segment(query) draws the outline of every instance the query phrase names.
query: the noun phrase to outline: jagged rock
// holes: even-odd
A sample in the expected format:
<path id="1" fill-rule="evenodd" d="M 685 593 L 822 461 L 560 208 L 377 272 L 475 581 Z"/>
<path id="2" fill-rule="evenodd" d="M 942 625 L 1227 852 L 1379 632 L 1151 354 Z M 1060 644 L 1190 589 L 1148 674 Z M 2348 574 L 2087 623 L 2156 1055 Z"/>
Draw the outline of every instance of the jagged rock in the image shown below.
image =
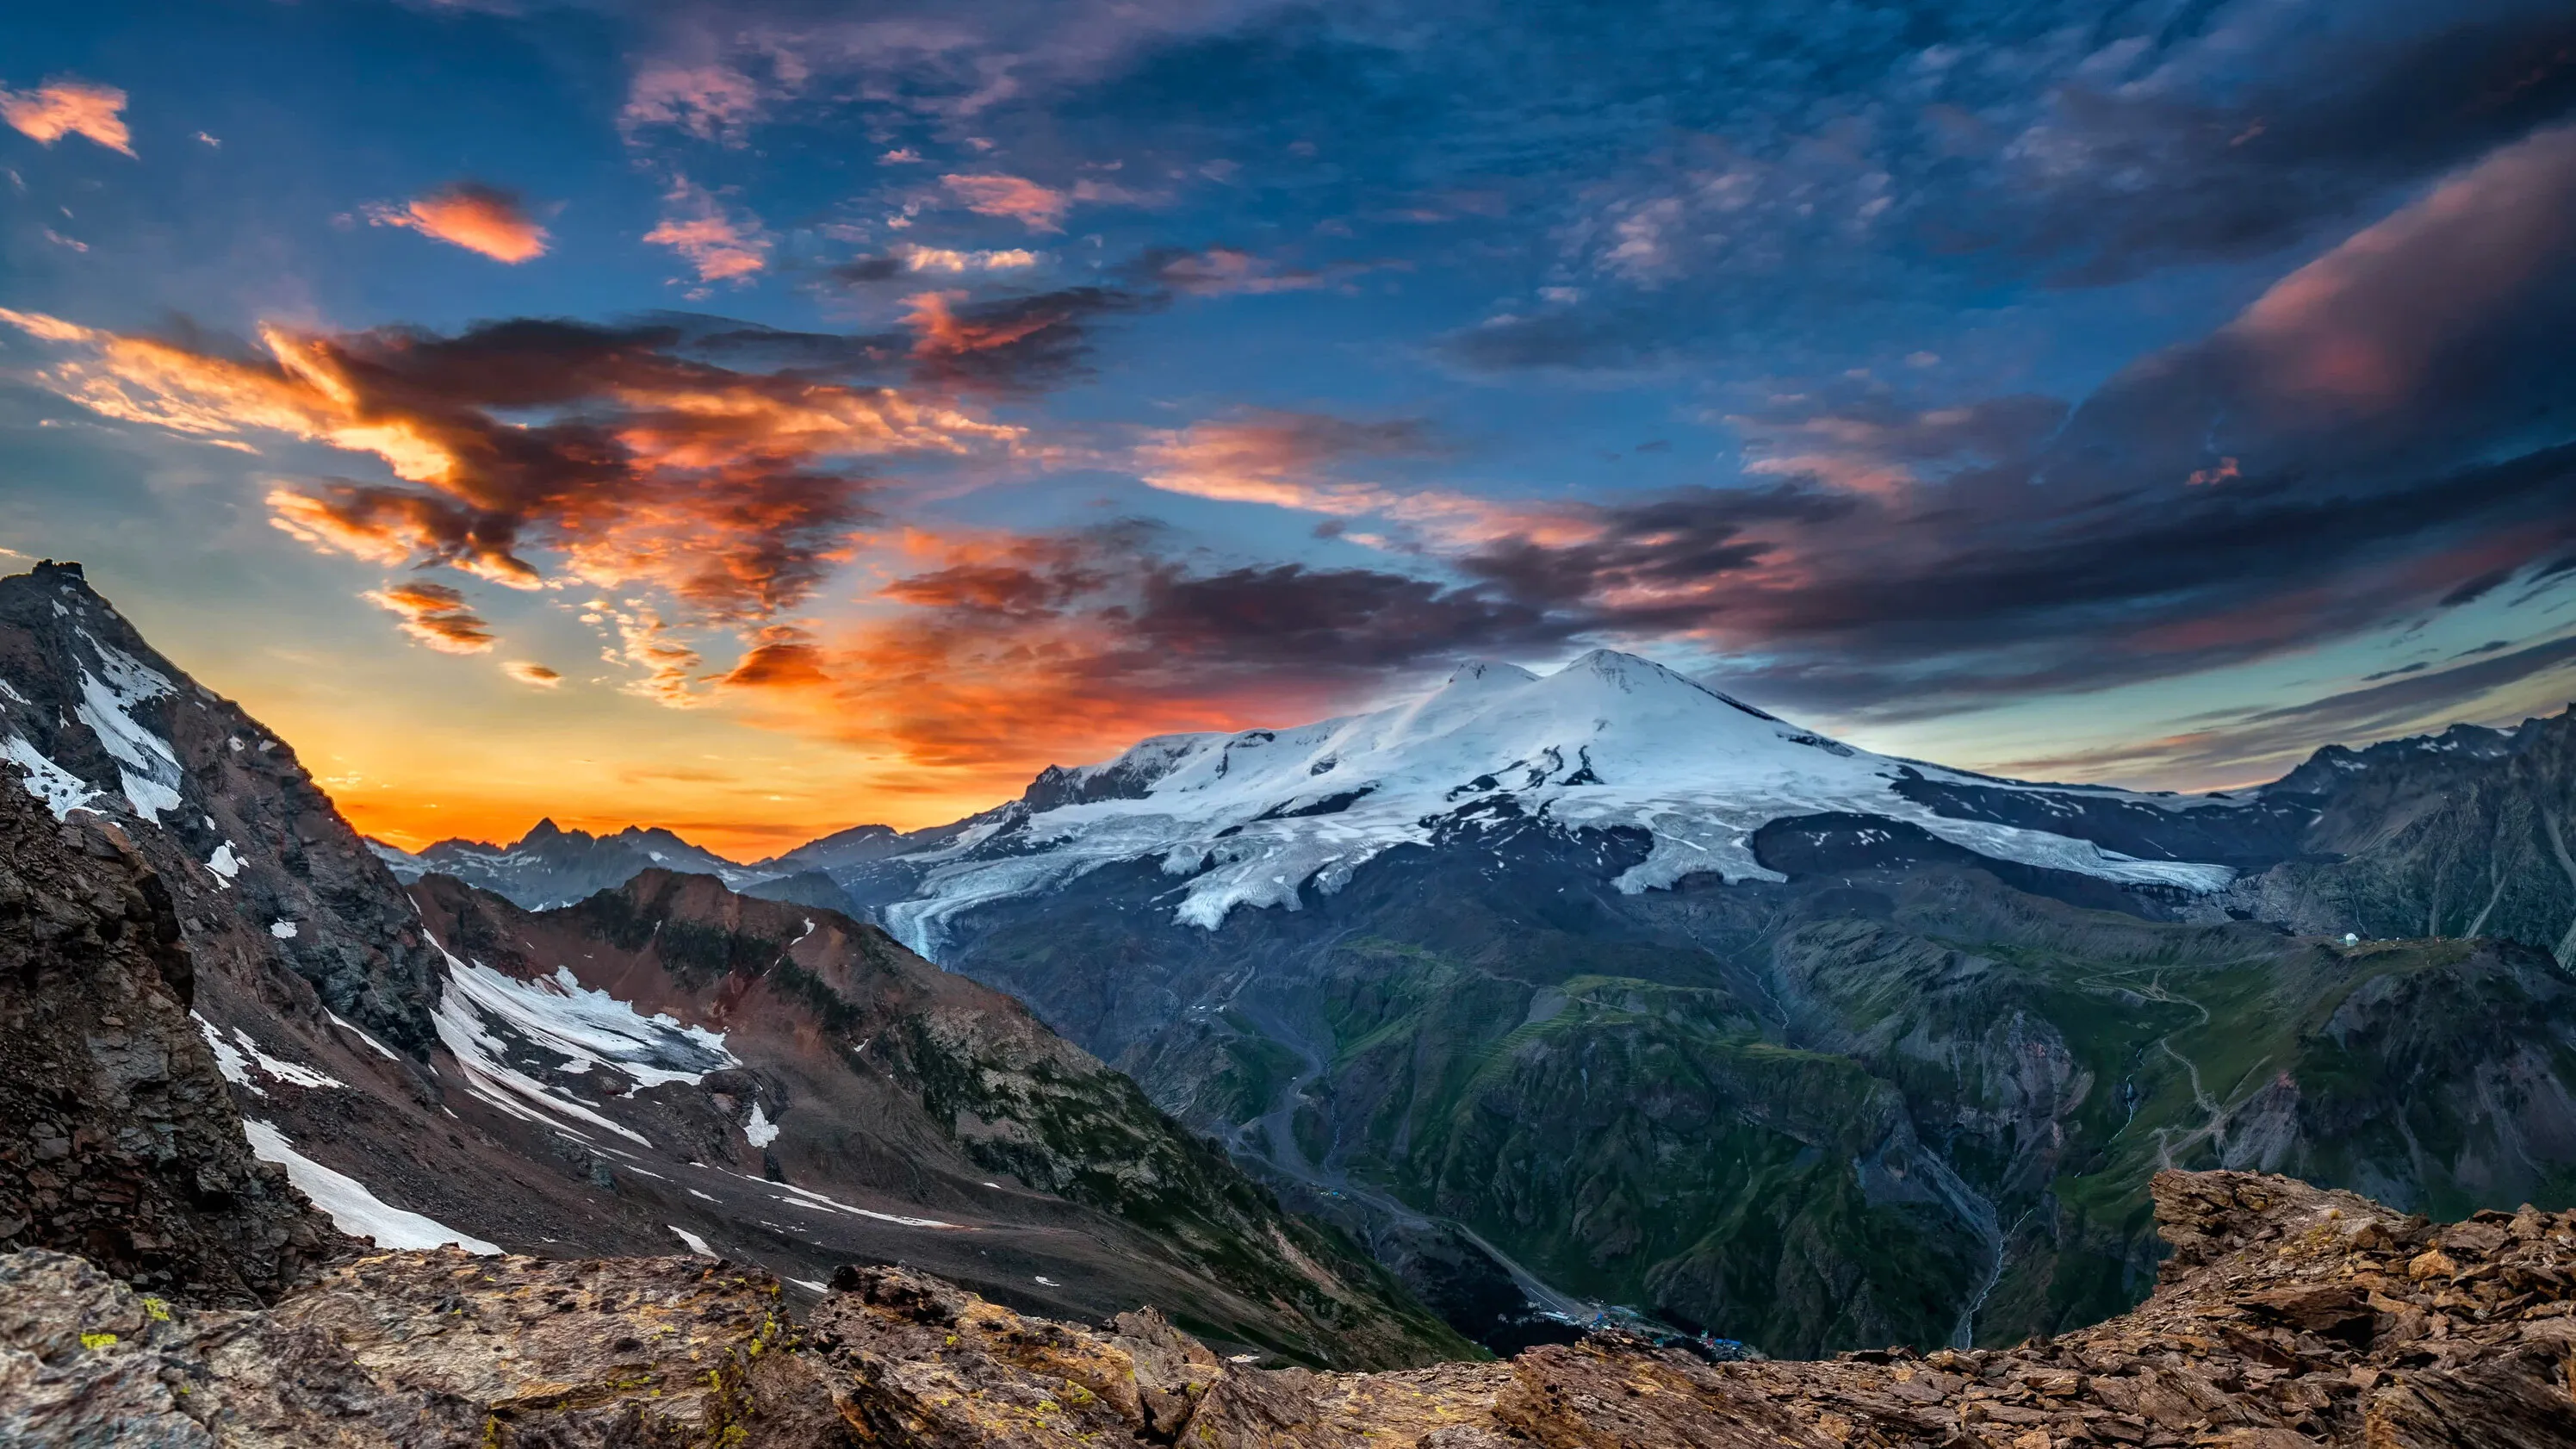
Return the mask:
<path id="1" fill-rule="evenodd" d="M 2052 1449 L 2080 1445 L 2262 1449 L 2554 1449 L 2576 1443 L 2576 1214 L 2486 1213 L 2439 1230 L 2357 1196 L 2254 1173 L 2161 1174 L 2153 1196 L 2174 1252 L 2152 1298 L 2133 1314 L 2007 1351 L 1861 1351 L 1823 1362 L 1712 1363 L 1611 1332 L 1511 1359 L 1360 1375 L 1227 1363 L 1149 1311 L 1094 1328 L 1029 1317 L 903 1267 L 847 1267 L 801 1329 L 783 1319 L 767 1275 L 703 1259 L 480 1260 L 452 1251 L 374 1255 L 343 1265 L 267 1312 L 206 1311 L 146 1298 L 76 1259 L 39 1250 L 0 1258 L 0 1442 L 380 1446 L 877 1446 L 882 1449 L 1505 1449 Z"/>
<path id="2" fill-rule="evenodd" d="M 92 815 L 57 824 L 24 791 L 0 787 L 0 1082 L 0 1248 L 46 1247 L 76 1252 L 159 1293 L 244 1306 L 280 1293 L 329 1248 L 347 1241 L 288 1187 L 283 1172 L 253 1157 L 189 1004 L 195 977 L 166 888 L 120 827 Z"/>

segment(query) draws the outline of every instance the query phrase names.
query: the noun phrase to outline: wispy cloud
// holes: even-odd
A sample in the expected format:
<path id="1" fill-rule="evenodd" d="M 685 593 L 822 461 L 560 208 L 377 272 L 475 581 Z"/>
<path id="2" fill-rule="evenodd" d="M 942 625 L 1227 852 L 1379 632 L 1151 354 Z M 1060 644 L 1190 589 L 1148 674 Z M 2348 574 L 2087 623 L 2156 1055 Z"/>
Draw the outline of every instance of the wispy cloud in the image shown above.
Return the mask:
<path id="1" fill-rule="evenodd" d="M 729 211 L 713 194 L 681 177 L 665 197 L 665 213 L 658 225 L 644 235 L 645 242 L 670 248 L 689 261 L 700 282 L 745 281 L 766 268 L 772 243 L 756 218 L 739 211 Z"/>
<path id="2" fill-rule="evenodd" d="M 1073 196 L 1018 176 L 1005 174 L 950 174 L 941 176 L 942 184 L 970 211 L 983 215 L 1017 220 L 1035 232 L 1061 232 L 1063 220 L 1073 204 Z"/>
<path id="3" fill-rule="evenodd" d="M 722 63 L 685 64 L 660 60 L 646 65 L 635 75 L 618 121 L 628 136 L 650 127 L 673 127 L 704 140 L 740 144 L 767 101 L 768 89 L 743 71 Z"/>
<path id="4" fill-rule="evenodd" d="M 559 687 L 563 677 L 559 671 L 540 663 L 523 660 L 512 660 L 503 663 L 502 670 L 509 678 L 536 688 L 553 689 Z"/>

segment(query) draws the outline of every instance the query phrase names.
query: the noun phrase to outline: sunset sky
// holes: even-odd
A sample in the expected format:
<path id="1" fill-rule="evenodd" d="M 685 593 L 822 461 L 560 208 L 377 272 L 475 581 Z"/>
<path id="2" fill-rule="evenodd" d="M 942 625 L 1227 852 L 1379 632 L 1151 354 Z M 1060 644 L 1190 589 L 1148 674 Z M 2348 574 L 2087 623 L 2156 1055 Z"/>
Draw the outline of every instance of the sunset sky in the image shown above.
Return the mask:
<path id="1" fill-rule="evenodd" d="M 2385 0 L 1735 0 L 1581 5 L 1482 0 L 971 0 L 878 4 L 193 2 L 9 7 L 0 33 L 0 565 L 71 557 L 169 656 L 282 731 L 360 825 L 398 843 L 647 822 L 753 857 L 859 821 L 928 825 L 1012 795 L 1039 766 L 1102 758 L 1149 732 L 1302 722 L 1417 692 L 1469 656 L 1548 667 L 1598 644 L 1636 650 L 1868 747 L 2019 775 L 2198 789 L 2274 777 L 2316 745 L 2555 711 L 2576 692 L 2576 13 L 2561 0 L 2426 5 Z"/>

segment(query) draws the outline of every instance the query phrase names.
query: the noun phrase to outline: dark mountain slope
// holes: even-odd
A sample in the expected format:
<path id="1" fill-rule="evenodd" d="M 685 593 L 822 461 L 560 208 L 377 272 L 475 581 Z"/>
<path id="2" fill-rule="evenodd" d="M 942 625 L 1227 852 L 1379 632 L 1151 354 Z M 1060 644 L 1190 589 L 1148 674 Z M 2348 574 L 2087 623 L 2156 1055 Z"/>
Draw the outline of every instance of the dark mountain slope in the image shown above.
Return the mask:
<path id="1" fill-rule="evenodd" d="M 0 582 L 0 749 L 58 817 L 80 806 L 135 824 L 133 845 L 164 884 L 198 970 L 201 1009 L 220 1024 L 283 1013 L 326 1033 L 331 1012 L 406 1054 L 428 1049 L 437 955 L 414 933 L 395 881 L 339 815 L 285 742 L 163 658 L 86 582 L 76 564 L 46 564 Z"/>

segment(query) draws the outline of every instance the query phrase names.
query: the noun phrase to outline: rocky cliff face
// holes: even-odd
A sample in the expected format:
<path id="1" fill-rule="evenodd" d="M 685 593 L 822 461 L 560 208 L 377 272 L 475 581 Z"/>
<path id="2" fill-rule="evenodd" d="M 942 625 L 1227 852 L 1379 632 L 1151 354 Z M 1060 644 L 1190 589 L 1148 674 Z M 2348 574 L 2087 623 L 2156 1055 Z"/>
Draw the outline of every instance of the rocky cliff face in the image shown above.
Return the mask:
<path id="1" fill-rule="evenodd" d="M 2275 789 L 2313 789 L 2325 807 L 2303 842 L 2313 858 L 2289 862 L 2239 884 L 2232 894 L 2243 911 L 2305 931 L 2378 937 L 2497 936 L 2548 950 L 2563 965 L 2576 963 L 2576 709 L 2504 732 L 2461 728 L 2421 740 L 2391 742 L 2362 751 L 2325 749 Z"/>
<path id="2" fill-rule="evenodd" d="M 2005 1351 L 1859 1351 L 1828 1362 L 1714 1363 L 1619 1332 L 1532 1350 L 1511 1361 L 1363 1375 L 1253 1369 L 1225 1361 L 1148 1309 L 1093 1326 L 1026 1317 L 909 1269 L 849 1268 L 801 1325 L 780 1311 L 778 1286 L 757 1272 L 696 1258 L 558 1263 L 425 1252 L 365 1257 L 265 1311 L 220 1311 L 156 1304 L 76 1258 L 39 1250 L 0 1257 L 0 1436 L 13 1442 L 268 1446 L 762 1446 L 766 1449 L 1025 1449 L 1186 1444 L 1214 1449 L 1833 1449 L 2045 1449 L 2075 1445 L 2543 1449 L 2576 1443 L 2576 1216 L 2520 1210 L 2438 1227 L 2353 1196 L 2250 1173 L 2162 1174 L 2154 1185 L 2161 1232 L 2172 1250 L 2153 1296 L 2133 1314 Z"/>
<path id="3" fill-rule="evenodd" d="M 44 1247 L 79 1253 L 147 1291 L 201 1303 L 245 1306 L 280 1295 L 308 1265 L 346 1241 L 289 1186 L 284 1174 L 249 1151 L 208 1043 L 189 1014 L 194 975 L 167 888 L 121 828 L 94 818 L 59 824 L 15 790 L 0 790 L 0 1041 L 0 1248 Z"/>

